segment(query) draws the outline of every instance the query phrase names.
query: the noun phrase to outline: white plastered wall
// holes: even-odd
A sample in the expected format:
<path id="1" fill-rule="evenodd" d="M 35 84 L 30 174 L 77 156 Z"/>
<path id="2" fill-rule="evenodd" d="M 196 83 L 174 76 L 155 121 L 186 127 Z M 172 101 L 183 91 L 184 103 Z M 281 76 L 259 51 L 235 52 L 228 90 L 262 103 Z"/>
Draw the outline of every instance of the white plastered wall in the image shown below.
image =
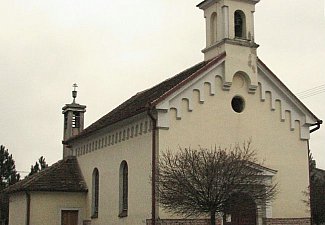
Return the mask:
<path id="1" fill-rule="evenodd" d="M 264 161 L 264 165 L 279 172 L 273 177 L 278 184 L 279 192 L 276 199 L 272 204 L 272 218 L 299 218 L 310 217 L 307 206 L 303 201 L 307 199 L 303 192 L 306 191 L 309 183 L 308 176 L 307 140 L 301 138 L 300 123 L 295 121 L 294 129 L 292 129 L 291 120 L 291 113 L 286 110 L 284 121 L 281 115 L 281 105 L 280 101 L 275 101 L 275 108 L 272 110 L 272 103 L 270 93 L 265 93 L 265 99 L 262 99 L 260 88 L 258 87 L 255 93 L 248 93 L 248 83 L 244 77 L 238 76 L 235 77 L 229 91 L 223 90 L 223 82 L 221 76 L 216 76 L 214 81 L 215 85 L 205 84 L 204 89 L 196 90 L 193 89 L 190 101 L 186 100 L 181 101 L 178 107 L 173 106 L 167 110 L 168 120 L 168 126 L 161 129 L 159 135 L 159 152 L 169 149 L 177 150 L 179 146 L 196 148 L 200 146 L 208 148 L 221 145 L 227 147 L 232 144 L 244 142 L 251 139 L 261 161 Z M 233 111 L 231 104 L 231 100 L 236 95 L 242 96 L 245 100 L 245 110 L 239 114 Z M 164 213 L 160 207 L 160 218 L 168 218 L 170 215 Z M 215 90 L 211 91 L 210 86 L 215 86 Z M 183 99 L 182 94 L 176 98 Z"/>
<path id="2" fill-rule="evenodd" d="M 121 133 L 121 138 L 118 137 L 117 141 L 113 143 L 107 143 L 102 146 L 83 155 L 78 155 L 78 161 L 83 175 L 89 190 L 87 198 L 87 219 L 90 220 L 92 225 L 107 224 L 118 224 L 141 225 L 146 224 L 146 219 L 150 219 L 151 215 L 151 184 L 150 180 L 151 168 L 151 146 L 152 134 L 149 128 L 150 121 L 148 117 L 144 116 L 128 123 L 119 124 L 107 130 L 102 131 L 83 141 L 90 142 L 94 140 L 103 139 L 103 137 L 115 135 Z M 124 159 L 128 165 L 128 217 L 119 218 L 119 174 L 120 164 Z M 98 218 L 91 218 L 92 174 L 95 167 L 99 172 L 99 205 Z M 80 145 L 84 143 L 75 143 L 76 149 Z M 138 127 L 138 132 L 135 134 L 136 126 Z M 128 134 L 128 130 L 135 132 Z M 142 122 L 142 132 L 140 129 Z M 123 139 L 123 132 L 125 135 Z"/>

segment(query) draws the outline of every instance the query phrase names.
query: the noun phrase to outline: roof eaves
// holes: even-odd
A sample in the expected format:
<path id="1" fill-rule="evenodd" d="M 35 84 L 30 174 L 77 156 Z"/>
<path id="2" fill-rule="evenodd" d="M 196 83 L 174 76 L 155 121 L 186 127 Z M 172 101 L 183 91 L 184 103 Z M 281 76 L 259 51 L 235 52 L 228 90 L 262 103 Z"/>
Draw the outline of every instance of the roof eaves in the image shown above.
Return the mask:
<path id="1" fill-rule="evenodd" d="M 10 186 L 3 190 L 5 192 L 11 193 L 24 191 L 28 191 L 30 186 L 33 182 L 37 182 L 37 180 L 39 180 L 41 176 L 43 176 L 49 171 L 56 168 L 64 160 L 61 160 L 57 162 L 50 167 L 44 169 L 20 181 Z"/>
<path id="2" fill-rule="evenodd" d="M 211 60 L 204 66 L 200 69 L 195 72 L 187 78 L 182 81 L 178 84 L 166 92 L 158 98 L 149 103 L 147 103 L 151 106 L 155 106 L 159 103 L 164 100 L 170 95 L 197 77 L 205 71 L 212 67 L 214 65 L 219 62 L 226 57 L 226 52 L 223 52 Z"/>
<path id="3" fill-rule="evenodd" d="M 97 120 L 90 125 L 80 133 L 77 135 L 73 136 L 66 140 L 62 141 L 62 144 L 67 144 L 67 145 L 75 140 L 82 138 L 84 138 L 93 135 L 95 131 L 96 132 L 103 129 L 108 126 L 115 124 L 128 118 L 142 113 L 146 110 L 139 110 L 137 113 L 126 118 L 121 118 L 112 122 L 99 127 L 94 129 L 93 127 L 94 125 L 103 120 L 108 116 L 108 114 L 112 114 L 117 110 L 123 105 L 130 101 L 136 97 L 140 94 L 146 91 L 147 90 L 145 90 L 137 93 L 130 98 L 126 101 L 122 103 L 107 114 L 105 115 L 98 120 Z M 91 130 L 91 129 L 93 129 L 95 130 Z"/>
<path id="4" fill-rule="evenodd" d="M 217 0 L 205 0 L 196 5 L 196 7 L 201 8 L 199 9 L 203 9 L 207 7 L 212 4 L 212 3 L 216 1 Z"/>
<path id="5" fill-rule="evenodd" d="M 69 163 L 68 160 L 72 158 L 68 157 L 55 163 L 51 166 L 42 170 L 37 173 L 30 176 L 10 186 L 2 191 L 10 194 L 13 193 L 29 191 L 41 191 L 48 192 L 52 191 L 63 192 L 87 192 L 88 190 L 87 186 L 82 175 L 79 165 L 77 164 L 78 173 L 79 173 L 81 177 L 82 183 L 80 183 L 78 188 L 72 187 L 73 188 L 61 187 L 55 189 L 51 189 L 51 187 L 47 187 L 33 186 L 33 184 L 37 183 L 39 179 L 40 179 L 45 176 L 47 176 L 48 173 L 57 171 L 59 167 L 66 163 Z"/>

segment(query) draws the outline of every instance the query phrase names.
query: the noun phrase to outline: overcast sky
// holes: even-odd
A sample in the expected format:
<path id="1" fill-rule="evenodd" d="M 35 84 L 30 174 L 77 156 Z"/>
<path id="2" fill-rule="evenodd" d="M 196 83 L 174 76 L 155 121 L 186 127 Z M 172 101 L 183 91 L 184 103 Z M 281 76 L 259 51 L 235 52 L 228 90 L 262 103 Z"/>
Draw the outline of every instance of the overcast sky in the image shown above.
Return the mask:
<path id="1" fill-rule="evenodd" d="M 0 0 L 0 144 L 5 145 L 13 155 L 18 171 L 29 171 L 30 167 L 40 156 L 44 156 L 50 165 L 62 158 L 63 117 L 61 108 L 72 101 L 71 92 L 73 82 L 79 85 L 77 103 L 88 105 L 84 124 L 89 125 L 131 96 L 203 60 L 202 50 L 205 46 L 205 24 L 202 11 L 195 7 L 200 1 L 188 0 L 126 0 L 120 1 L 102 0 Z M 323 0 L 315 0 L 308 3 L 302 0 L 262 0 L 256 7 L 255 20 L 255 40 L 259 44 L 258 55 L 269 68 L 295 93 L 325 84 L 325 21 Z M 311 149 L 319 167 L 325 168 L 325 128 L 322 128 L 311 137 Z M 320 119 L 325 119 L 325 92 L 302 100 Z"/>

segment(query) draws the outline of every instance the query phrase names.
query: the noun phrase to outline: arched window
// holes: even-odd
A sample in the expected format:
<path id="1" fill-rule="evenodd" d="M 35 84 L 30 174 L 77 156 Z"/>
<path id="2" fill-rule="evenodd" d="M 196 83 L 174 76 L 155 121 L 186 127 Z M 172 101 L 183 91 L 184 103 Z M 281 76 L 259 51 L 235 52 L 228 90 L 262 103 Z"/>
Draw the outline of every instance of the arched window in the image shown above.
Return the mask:
<path id="1" fill-rule="evenodd" d="M 119 191 L 119 200 L 120 210 L 119 217 L 125 217 L 127 216 L 128 206 L 128 166 L 126 161 L 122 161 L 120 166 L 119 181 L 120 186 Z"/>
<path id="2" fill-rule="evenodd" d="M 214 13 L 212 13 L 210 21 L 210 38 L 211 44 L 215 43 L 217 39 L 217 15 L 214 11 Z"/>
<path id="3" fill-rule="evenodd" d="M 97 168 L 95 168 L 92 175 L 92 218 L 98 218 L 99 200 L 99 172 Z"/>
<path id="4" fill-rule="evenodd" d="M 234 14 L 234 21 L 235 37 L 240 38 L 246 38 L 246 21 L 245 14 L 240 10 L 236 10 Z"/>

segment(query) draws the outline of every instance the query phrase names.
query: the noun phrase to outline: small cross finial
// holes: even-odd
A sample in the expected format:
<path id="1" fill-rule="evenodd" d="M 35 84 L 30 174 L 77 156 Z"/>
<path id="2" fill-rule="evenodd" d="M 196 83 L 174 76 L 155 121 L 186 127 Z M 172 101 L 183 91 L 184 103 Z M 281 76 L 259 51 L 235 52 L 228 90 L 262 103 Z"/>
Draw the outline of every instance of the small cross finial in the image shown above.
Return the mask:
<path id="1" fill-rule="evenodd" d="M 73 102 L 74 104 L 75 102 L 75 98 L 77 97 L 77 93 L 76 89 L 78 86 L 75 82 L 72 87 L 74 88 L 72 92 Z"/>
<path id="2" fill-rule="evenodd" d="M 72 87 L 74 88 L 74 91 L 76 91 L 76 89 L 78 86 L 75 82 Z"/>

